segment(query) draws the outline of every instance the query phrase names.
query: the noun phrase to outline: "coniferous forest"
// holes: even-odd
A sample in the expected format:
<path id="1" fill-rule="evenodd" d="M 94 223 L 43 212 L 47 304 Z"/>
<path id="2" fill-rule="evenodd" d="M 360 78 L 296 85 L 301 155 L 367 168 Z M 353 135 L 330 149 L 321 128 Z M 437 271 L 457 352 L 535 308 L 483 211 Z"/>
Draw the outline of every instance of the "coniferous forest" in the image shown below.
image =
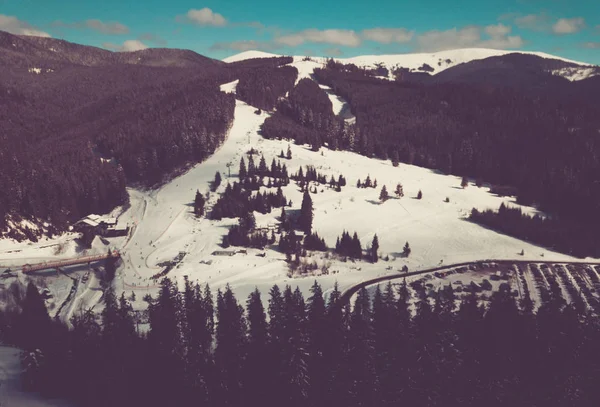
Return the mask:
<path id="1" fill-rule="evenodd" d="M 222 144 L 234 119 L 235 95 L 220 92 L 219 84 L 238 80 L 242 99 L 253 105 L 271 109 L 275 101 L 293 86 L 297 73 L 296 68 L 280 66 L 293 61 L 288 57 L 254 59 L 228 64 L 184 50 L 151 49 L 130 53 L 117 53 L 49 38 L 22 37 L 0 32 L 0 176 L 0 235 L 22 240 L 26 238 L 34 240 L 42 233 L 15 227 L 24 218 L 40 226 L 44 224 L 48 235 L 62 232 L 71 223 L 90 213 L 105 213 L 129 201 L 125 186 L 150 187 L 158 185 L 192 165 L 207 158 Z M 22 67 L 39 66 L 41 74 L 32 74 Z"/>
<path id="2" fill-rule="evenodd" d="M 273 286 L 269 293 L 253 292 L 247 299 L 236 298 L 230 288 L 214 293 L 207 287 L 186 281 L 181 291 L 168 279 L 163 279 L 157 298 L 147 297 L 149 325 L 137 326 L 127 298 L 117 298 L 109 288 L 104 294 L 105 307 L 99 318 L 91 310 L 72 320 L 72 330 L 50 319 L 35 285 L 28 285 L 20 312 L 0 313 L 1 340 L 23 347 L 24 380 L 28 389 L 49 396 L 64 398 L 83 406 L 240 406 L 253 405 L 282 406 L 594 406 L 600 396 L 600 320 L 583 308 L 566 305 L 558 290 L 548 291 L 536 313 L 530 303 L 518 304 L 507 289 L 493 293 L 488 306 L 482 306 L 475 291 L 458 301 L 450 285 L 438 291 L 432 298 L 412 299 L 406 283 L 378 287 L 371 295 L 362 288 L 352 306 L 341 303 L 337 287 L 326 298 L 316 281 L 306 299 L 297 288 Z"/>

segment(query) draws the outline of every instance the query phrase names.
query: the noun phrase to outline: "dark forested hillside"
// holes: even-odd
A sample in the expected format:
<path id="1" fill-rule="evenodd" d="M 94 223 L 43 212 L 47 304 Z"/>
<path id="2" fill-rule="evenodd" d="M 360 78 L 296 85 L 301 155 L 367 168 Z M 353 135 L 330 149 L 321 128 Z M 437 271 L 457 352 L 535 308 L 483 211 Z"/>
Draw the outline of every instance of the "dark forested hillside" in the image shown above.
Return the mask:
<path id="1" fill-rule="evenodd" d="M 284 96 L 294 86 L 298 73 L 296 67 L 287 66 L 282 67 L 262 67 L 247 71 L 240 79 L 236 89 L 237 95 L 240 99 L 256 107 L 267 110 L 272 110 L 279 98 Z"/>
<path id="2" fill-rule="evenodd" d="M 117 53 L 53 39 L 21 36 L 0 32 L 0 193 L 0 235 L 6 233 L 15 238 L 25 237 L 17 228 L 8 227 L 7 215 L 51 223 L 53 231 L 60 231 L 70 222 L 92 212 L 106 212 L 128 200 L 124 185 L 131 183 L 142 186 L 152 186 L 190 164 L 202 161 L 222 143 L 233 121 L 235 102 L 234 96 L 220 92 L 219 84 L 238 79 L 258 85 L 247 92 L 247 100 L 258 105 L 272 104 L 293 86 L 297 73 L 295 68 L 276 68 L 289 60 L 285 58 L 258 59 L 245 63 L 227 64 L 184 50 L 151 49 L 130 53 Z"/>
<path id="3" fill-rule="evenodd" d="M 85 66 L 109 66 L 117 64 L 126 64 L 131 65 L 206 68 L 210 66 L 225 66 L 223 62 L 202 56 L 192 51 L 187 50 L 154 48 L 131 52 L 113 52 L 99 48 L 71 43 L 67 41 L 52 38 L 14 35 L 0 31 L 0 66 L 24 67 L 57 68 L 67 66 L 71 64 Z"/>
<path id="4" fill-rule="evenodd" d="M 324 90 L 320 88 L 318 84 L 312 80 L 304 78 L 290 91 L 287 100 L 280 101 L 277 106 L 277 113 L 266 119 L 262 127 L 262 133 L 265 138 L 294 139 L 298 144 L 310 143 L 315 151 L 325 142 L 330 142 L 336 138 L 331 135 L 340 133 L 343 129 L 343 122 L 334 116 L 331 102 Z"/>

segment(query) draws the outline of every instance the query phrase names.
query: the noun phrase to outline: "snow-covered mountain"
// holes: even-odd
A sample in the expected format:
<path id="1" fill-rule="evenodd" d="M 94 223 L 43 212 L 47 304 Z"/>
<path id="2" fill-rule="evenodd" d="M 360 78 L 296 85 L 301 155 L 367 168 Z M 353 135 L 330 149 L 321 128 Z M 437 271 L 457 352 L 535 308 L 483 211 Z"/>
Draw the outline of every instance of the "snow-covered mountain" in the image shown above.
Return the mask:
<path id="1" fill-rule="evenodd" d="M 520 54 L 533 55 L 543 58 L 565 62 L 565 67 L 549 71 L 554 75 L 561 76 L 572 81 L 581 80 L 600 74 L 600 68 L 590 64 L 571 60 L 541 52 L 510 51 L 479 48 L 467 48 L 428 53 L 391 54 L 387 55 L 366 55 L 347 58 L 334 58 L 341 63 L 353 64 L 363 67 L 373 67 L 380 64 L 391 70 L 396 67 L 401 67 L 413 70 L 420 70 L 427 69 L 432 74 L 436 74 L 457 65 L 496 56 L 501 56 L 515 53 Z M 265 58 L 276 57 L 280 55 L 259 51 L 246 51 L 223 59 L 224 62 L 235 62 L 255 58 Z M 310 57 L 311 61 L 303 61 L 306 56 L 294 56 L 294 66 L 301 62 L 312 62 L 320 65 L 326 61 L 327 57 Z"/>

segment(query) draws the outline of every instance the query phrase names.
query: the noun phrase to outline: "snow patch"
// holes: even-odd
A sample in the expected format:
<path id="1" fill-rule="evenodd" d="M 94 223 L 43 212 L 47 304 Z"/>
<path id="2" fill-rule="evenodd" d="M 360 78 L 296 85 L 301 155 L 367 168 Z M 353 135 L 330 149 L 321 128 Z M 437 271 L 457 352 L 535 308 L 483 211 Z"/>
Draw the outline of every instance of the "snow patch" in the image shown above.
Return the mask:
<path id="1" fill-rule="evenodd" d="M 595 67 L 586 67 L 588 68 L 580 67 L 568 67 L 560 69 L 551 71 L 552 74 L 556 76 L 560 76 L 567 79 L 571 81 L 578 81 L 586 79 L 600 74 L 600 69 Z"/>
<path id="2" fill-rule="evenodd" d="M 220 89 L 222 92 L 229 93 L 236 93 L 237 85 L 239 83 L 239 79 L 234 81 L 220 85 Z"/>

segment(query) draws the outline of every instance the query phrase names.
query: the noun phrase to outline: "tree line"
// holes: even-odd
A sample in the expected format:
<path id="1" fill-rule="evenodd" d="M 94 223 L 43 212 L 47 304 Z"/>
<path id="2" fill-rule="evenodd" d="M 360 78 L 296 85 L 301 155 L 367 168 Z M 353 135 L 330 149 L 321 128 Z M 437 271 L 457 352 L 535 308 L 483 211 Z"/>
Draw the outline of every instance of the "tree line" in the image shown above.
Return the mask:
<path id="1" fill-rule="evenodd" d="M 74 401 L 77 405 L 151 406 L 182 405 L 240 406 L 244 405 L 341 406 L 405 405 L 426 406 L 458 405 L 469 406 L 545 405 L 550 406 L 590 406 L 600 395 L 597 383 L 600 364 L 598 317 L 566 305 L 560 296 L 549 295 L 537 311 L 518 303 L 508 290 L 495 291 L 485 306 L 474 290 L 459 298 L 449 285 L 423 298 L 414 298 L 406 282 L 359 291 L 353 307 L 339 302 L 340 293 L 336 285 L 326 297 L 316 281 L 306 299 L 297 288 L 273 286 L 265 296 L 256 289 L 242 304 L 229 286 L 215 294 L 209 288 L 186 280 L 182 290 L 165 278 L 155 299 L 148 296 L 148 329 L 138 331 L 130 304 L 123 295 L 119 300 L 110 289 L 104 293 L 105 307 L 100 316 L 88 311 L 73 319 L 73 329 L 51 320 L 34 285 L 29 285 L 19 313 L 0 313 L 2 340 L 23 347 L 24 380 L 29 390 Z"/>

